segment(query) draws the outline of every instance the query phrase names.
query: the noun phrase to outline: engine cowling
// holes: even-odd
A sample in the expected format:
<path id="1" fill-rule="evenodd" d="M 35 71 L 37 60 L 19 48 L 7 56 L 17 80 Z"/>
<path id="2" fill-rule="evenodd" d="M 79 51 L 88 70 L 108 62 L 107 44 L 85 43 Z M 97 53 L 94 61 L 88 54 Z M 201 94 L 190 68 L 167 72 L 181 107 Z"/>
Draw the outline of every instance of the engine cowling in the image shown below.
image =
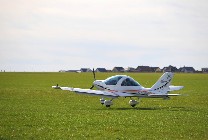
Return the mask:
<path id="1" fill-rule="evenodd" d="M 139 102 L 135 100 L 130 100 L 129 103 L 132 107 L 135 107 Z"/>

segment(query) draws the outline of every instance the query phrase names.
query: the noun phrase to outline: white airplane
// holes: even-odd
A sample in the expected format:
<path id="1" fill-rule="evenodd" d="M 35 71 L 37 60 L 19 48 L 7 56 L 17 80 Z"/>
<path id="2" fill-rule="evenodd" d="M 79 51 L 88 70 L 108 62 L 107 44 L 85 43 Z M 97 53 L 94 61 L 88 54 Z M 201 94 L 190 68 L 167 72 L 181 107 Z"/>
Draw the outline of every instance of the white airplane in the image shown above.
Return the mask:
<path id="1" fill-rule="evenodd" d="M 130 99 L 129 104 L 133 107 L 134 107 L 140 102 L 131 98 L 136 97 L 139 99 L 144 98 L 158 98 L 169 99 L 171 95 L 172 96 L 178 96 L 181 94 L 168 94 L 169 92 L 182 89 L 184 87 L 182 86 L 171 86 L 171 82 L 174 74 L 170 72 L 168 72 L 164 73 L 154 85 L 150 88 L 146 88 L 142 86 L 136 81 L 132 78 L 128 76 L 124 75 L 117 75 L 110 77 L 105 80 L 96 80 L 95 77 L 95 73 L 93 68 L 93 73 L 95 81 L 94 81 L 92 86 L 90 89 L 86 89 L 69 87 L 62 87 L 58 86 L 58 83 L 56 86 L 52 86 L 52 88 L 66 90 L 75 92 L 75 93 L 99 96 L 101 97 L 100 102 L 103 106 L 103 103 L 106 107 L 110 107 L 113 103 L 113 99 L 120 97 L 130 97 Z M 99 90 L 92 90 L 94 86 L 95 87 Z M 105 100 L 105 98 L 111 98 L 111 100 Z"/>

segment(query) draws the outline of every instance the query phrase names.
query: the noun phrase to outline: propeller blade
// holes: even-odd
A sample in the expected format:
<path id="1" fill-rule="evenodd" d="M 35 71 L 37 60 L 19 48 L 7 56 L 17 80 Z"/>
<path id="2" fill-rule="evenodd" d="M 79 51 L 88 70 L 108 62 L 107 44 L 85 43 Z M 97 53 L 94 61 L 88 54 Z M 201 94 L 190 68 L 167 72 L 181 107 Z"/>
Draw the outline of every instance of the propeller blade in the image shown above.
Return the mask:
<path id="1" fill-rule="evenodd" d="M 92 73 L 93 71 L 93 75 L 95 81 L 96 80 L 95 73 L 94 67 Z M 92 89 L 94 88 L 94 85 L 93 85 L 89 88 Z"/>
<path id="2" fill-rule="evenodd" d="M 93 72 L 94 80 L 96 80 L 95 73 L 95 71 L 93 67 Z"/>
<path id="3" fill-rule="evenodd" d="M 93 85 L 89 88 L 92 89 L 94 88 L 94 85 Z"/>

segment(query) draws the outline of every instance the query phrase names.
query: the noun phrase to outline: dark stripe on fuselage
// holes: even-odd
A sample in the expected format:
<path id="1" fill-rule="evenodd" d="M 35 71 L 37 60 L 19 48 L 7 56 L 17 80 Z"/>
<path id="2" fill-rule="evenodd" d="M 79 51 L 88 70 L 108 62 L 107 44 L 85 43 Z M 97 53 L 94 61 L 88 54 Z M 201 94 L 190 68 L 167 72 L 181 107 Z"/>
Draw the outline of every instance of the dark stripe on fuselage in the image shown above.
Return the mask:
<path id="1" fill-rule="evenodd" d="M 75 92 L 79 94 L 93 95 L 96 96 L 101 96 L 114 97 L 118 97 L 118 94 L 117 96 L 109 95 L 99 94 L 86 92 L 74 91 Z"/>

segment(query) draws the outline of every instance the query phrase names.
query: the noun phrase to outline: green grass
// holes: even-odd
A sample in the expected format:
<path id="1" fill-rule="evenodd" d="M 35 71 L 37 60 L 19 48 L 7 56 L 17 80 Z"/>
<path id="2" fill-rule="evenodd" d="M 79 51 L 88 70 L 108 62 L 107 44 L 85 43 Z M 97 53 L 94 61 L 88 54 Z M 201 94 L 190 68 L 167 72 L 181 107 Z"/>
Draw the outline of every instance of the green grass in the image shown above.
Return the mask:
<path id="1" fill-rule="evenodd" d="M 99 103 L 99 97 L 76 94 L 72 92 L 51 89 L 51 86 L 58 84 L 65 86 L 69 86 L 85 88 L 89 88 L 93 81 L 92 73 L 6 73 L 0 73 L 0 139 L 6 140 L 7 139 L 196 139 L 203 140 L 208 139 L 208 74 L 175 74 L 172 85 L 184 85 L 185 88 L 178 92 L 188 96 L 173 97 L 169 100 L 155 99 L 142 99 L 140 104 L 134 109 L 128 104 L 129 98 L 123 98 L 115 99 L 113 107 L 107 108 Z M 127 74 L 140 82 L 140 84 L 146 87 L 151 87 L 162 74 L 132 73 Z M 116 73 L 96 73 L 97 79 L 104 79 Z"/>

